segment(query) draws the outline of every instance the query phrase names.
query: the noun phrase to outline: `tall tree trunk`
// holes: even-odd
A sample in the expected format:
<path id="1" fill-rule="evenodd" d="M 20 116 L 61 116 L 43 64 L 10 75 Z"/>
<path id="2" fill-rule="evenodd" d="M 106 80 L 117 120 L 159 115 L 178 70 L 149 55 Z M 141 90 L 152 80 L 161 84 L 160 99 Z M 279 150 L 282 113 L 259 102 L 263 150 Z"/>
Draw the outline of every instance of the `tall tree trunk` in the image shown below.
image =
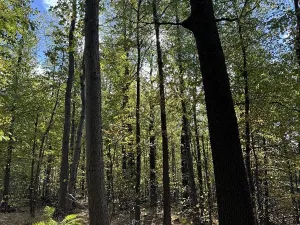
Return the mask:
<path id="1" fill-rule="evenodd" d="M 86 156 L 88 195 L 89 217 L 90 225 L 109 225 L 109 221 L 105 190 L 104 175 L 104 167 L 102 145 L 102 140 L 101 95 L 101 83 L 99 57 L 99 0 L 91 0 L 86 1 L 85 24 L 85 50 L 84 52 L 86 83 Z"/>
<path id="2" fill-rule="evenodd" d="M 84 61 L 83 63 L 83 73 L 80 77 L 81 97 L 81 108 L 80 119 L 76 136 L 75 150 L 74 151 L 72 162 L 70 170 L 70 177 L 68 189 L 68 193 L 72 195 L 76 194 L 75 193 L 75 186 L 76 184 L 78 167 L 80 159 L 81 149 L 82 137 L 84 125 L 85 117 L 85 110 L 86 106 L 85 101 L 85 82 Z M 67 211 L 73 210 L 72 209 L 72 202 L 68 197 L 67 206 Z"/>
<path id="3" fill-rule="evenodd" d="M 255 171 L 254 175 L 255 179 L 256 194 L 257 210 L 257 220 L 259 225 L 261 220 L 262 214 L 262 210 L 263 210 L 262 206 L 261 189 L 261 179 L 259 173 L 259 161 L 258 156 L 254 147 L 255 147 L 253 143 L 252 148 L 252 149 L 255 161 Z"/>
<path id="4" fill-rule="evenodd" d="M 204 204 L 203 206 L 204 200 L 203 182 L 202 167 L 202 158 L 201 154 L 200 141 L 198 129 L 197 113 L 196 108 L 196 90 L 194 90 L 193 95 L 193 104 L 192 109 L 193 107 L 193 112 L 194 128 L 196 145 L 197 155 L 197 168 L 199 187 L 200 205 L 200 216 L 203 216 Z"/>
<path id="5" fill-rule="evenodd" d="M 66 204 L 67 188 L 69 173 L 68 157 L 69 153 L 69 146 L 71 114 L 71 96 L 74 77 L 75 60 L 74 57 L 74 35 L 75 27 L 77 12 L 76 7 L 77 9 L 77 0 L 73 0 L 72 5 L 72 15 L 70 28 L 69 33 L 69 61 L 68 76 L 66 89 L 65 96 L 65 101 L 64 128 L 62 142 L 62 154 L 60 170 L 59 194 L 58 205 L 55 213 L 55 217 L 63 216 L 66 212 Z"/>
<path id="6" fill-rule="evenodd" d="M 29 199 L 30 211 L 31 217 L 34 217 L 33 202 L 33 197 L 34 189 L 33 191 L 34 179 L 34 174 L 35 160 L 36 154 L 37 138 L 37 134 L 39 118 L 39 114 L 37 113 L 35 122 L 34 127 L 34 134 L 32 150 L 32 156 L 31 169 L 30 182 Z"/>
<path id="7" fill-rule="evenodd" d="M 203 152 L 204 162 L 205 177 L 207 189 L 207 199 L 208 207 L 209 221 L 209 225 L 212 225 L 212 197 L 211 188 L 210 175 L 208 169 L 208 148 L 206 152 L 205 148 L 205 144 L 204 137 L 202 134 L 201 139 Z"/>
<path id="8" fill-rule="evenodd" d="M 187 173 L 189 189 L 189 194 L 191 201 L 191 207 L 193 211 L 193 223 L 197 225 L 200 223 L 200 220 L 198 212 L 198 206 L 197 193 L 193 165 L 193 160 L 191 152 L 191 148 L 189 130 L 189 123 L 187 115 L 187 107 L 185 97 L 185 84 L 183 75 L 182 54 L 182 46 L 181 39 L 182 37 L 179 25 L 177 28 L 177 39 L 178 49 L 177 51 L 178 61 L 180 85 L 181 104 L 182 112 L 182 130 L 183 146 L 185 154 L 182 155 L 185 157 L 187 169 Z M 178 4 L 176 4 L 176 22 L 179 23 Z"/>
<path id="9" fill-rule="evenodd" d="M 270 223 L 269 206 L 269 192 L 268 175 L 268 158 L 266 146 L 266 141 L 264 137 L 263 139 L 264 157 L 264 168 L 265 166 L 264 173 L 264 179 L 263 183 L 264 187 L 264 220 L 264 225 L 269 225 Z"/>
<path id="10" fill-rule="evenodd" d="M 87 148 L 83 147 L 82 159 L 81 170 L 81 178 L 82 176 L 80 183 L 81 194 L 81 198 L 85 198 L 86 200 L 86 190 L 85 186 L 86 178 L 86 149 Z"/>
<path id="11" fill-rule="evenodd" d="M 44 187 L 43 198 L 45 203 L 47 204 L 51 202 L 50 198 L 51 196 L 50 184 L 50 180 L 51 176 L 53 163 L 54 159 L 54 155 L 53 154 L 49 154 L 48 157 L 46 169 L 45 174 Z M 53 147 L 49 146 L 49 150 L 50 149 Z"/>
<path id="12" fill-rule="evenodd" d="M 300 13 L 299 4 L 299 0 L 294 0 L 294 5 L 296 18 L 297 26 L 297 31 L 295 44 L 296 54 L 299 66 L 300 66 Z"/>
<path id="13" fill-rule="evenodd" d="M 155 119 L 154 112 L 154 106 L 153 99 L 154 98 L 150 97 L 150 117 L 149 121 L 150 145 L 149 161 L 150 169 L 150 206 L 154 208 L 155 207 L 157 206 L 157 187 L 156 168 L 156 138 L 154 128 L 154 123 Z M 150 68 L 150 74 L 151 88 L 151 92 L 153 91 L 152 74 L 153 70 L 152 59 L 151 57 Z"/>
<path id="14" fill-rule="evenodd" d="M 242 27 L 241 23 L 242 22 L 238 21 L 238 31 L 241 47 L 243 59 L 243 69 L 242 73 L 244 80 L 244 88 L 245 110 L 245 154 L 246 152 L 245 161 L 246 169 L 249 185 L 249 190 L 252 198 L 252 203 L 254 203 L 253 198 L 254 200 L 254 185 L 252 176 L 251 163 L 251 159 L 250 154 L 251 150 L 250 143 L 251 145 L 250 128 L 250 105 L 249 88 L 248 69 L 247 54 L 247 50 L 246 46 L 244 42 Z"/>
<path id="15" fill-rule="evenodd" d="M 191 14 L 189 18 L 183 22 L 183 26 L 192 31 L 196 40 L 197 48 L 200 62 L 204 88 L 208 120 L 214 167 L 218 207 L 219 221 L 220 225 L 235 224 L 251 225 L 255 224 L 246 172 L 244 165 L 242 151 L 239 137 L 237 121 L 234 108 L 223 50 L 221 44 L 215 20 L 212 1 L 202 0 L 190 0 L 191 8 Z"/>
<path id="16" fill-rule="evenodd" d="M 138 0 L 137 11 L 137 25 L 136 29 L 137 55 L 137 63 L 136 84 L 136 135 L 136 180 L 135 191 L 136 195 L 135 210 L 135 224 L 138 225 L 140 224 L 140 218 L 141 214 L 140 205 L 140 197 L 141 175 L 141 155 L 140 136 L 141 132 L 140 127 L 140 78 L 141 56 L 141 53 L 140 32 L 140 12 L 141 4 L 142 0 Z"/>
<path id="17" fill-rule="evenodd" d="M 53 107 L 49 121 L 45 130 L 43 134 L 41 139 L 41 143 L 39 149 L 39 153 L 36 164 L 36 169 L 34 178 L 33 189 L 33 196 L 31 200 L 30 204 L 32 208 L 31 210 L 31 214 L 34 218 L 35 214 L 36 204 L 38 193 L 39 178 L 40 176 L 41 166 L 44 156 L 44 146 L 49 133 L 52 127 L 54 122 L 54 118 L 59 101 L 59 97 L 60 89 L 58 88 L 56 95 L 56 99 Z"/>
<path id="18" fill-rule="evenodd" d="M 4 209 L 6 212 L 8 205 L 10 188 L 10 181 L 11 169 L 12 155 L 14 147 L 14 139 L 13 134 L 14 136 L 15 117 L 15 105 L 13 105 L 11 111 L 12 115 L 9 128 L 9 138 L 7 150 L 6 162 L 5 167 L 4 178 L 3 195 L 0 207 Z"/>
<path id="19" fill-rule="evenodd" d="M 155 26 L 156 41 L 157 55 L 158 73 L 159 77 L 160 102 L 161 130 L 162 140 L 163 162 L 163 192 L 164 214 L 163 225 L 171 225 L 171 214 L 170 193 L 170 189 L 169 166 L 169 161 L 168 142 L 167 125 L 165 101 L 165 78 L 163 70 L 162 52 L 161 48 L 160 39 L 160 30 L 157 9 L 157 0 L 152 0 L 153 12 L 153 18 Z"/>
<path id="20" fill-rule="evenodd" d="M 73 94 L 73 97 L 72 102 L 73 100 L 72 106 L 71 123 L 70 141 L 70 150 L 69 155 L 72 156 L 73 156 L 74 152 L 75 144 L 75 136 L 76 130 L 75 125 L 76 107 L 75 98 L 75 94 Z"/>

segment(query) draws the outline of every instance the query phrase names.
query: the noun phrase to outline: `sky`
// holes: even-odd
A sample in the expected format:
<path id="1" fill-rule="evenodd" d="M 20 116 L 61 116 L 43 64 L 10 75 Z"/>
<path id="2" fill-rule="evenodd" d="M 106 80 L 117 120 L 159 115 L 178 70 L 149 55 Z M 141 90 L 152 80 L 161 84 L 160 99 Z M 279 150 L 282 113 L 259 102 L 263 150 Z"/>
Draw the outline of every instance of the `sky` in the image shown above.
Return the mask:
<path id="1" fill-rule="evenodd" d="M 56 4 L 58 0 L 34 0 L 32 4 L 33 8 L 35 8 L 42 12 L 48 11 L 46 10 L 49 9 L 49 7 L 54 5 Z"/>

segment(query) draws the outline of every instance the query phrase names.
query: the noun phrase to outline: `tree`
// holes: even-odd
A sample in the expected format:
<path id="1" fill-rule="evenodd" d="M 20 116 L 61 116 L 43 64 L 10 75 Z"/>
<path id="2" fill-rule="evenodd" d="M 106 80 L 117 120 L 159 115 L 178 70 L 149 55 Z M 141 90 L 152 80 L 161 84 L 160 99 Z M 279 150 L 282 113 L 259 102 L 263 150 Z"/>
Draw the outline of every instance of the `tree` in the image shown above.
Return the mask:
<path id="1" fill-rule="evenodd" d="M 163 162 L 163 190 L 164 212 L 164 216 L 163 225 L 171 225 L 171 216 L 170 193 L 170 189 L 169 166 L 169 157 L 168 142 L 167 123 L 165 101 L 165 80 L 163 68 L 162 53 L 160 42 L 160 28 L 159 30 L 160 25 L 158 20 L 157 5 L 157 0 L 152 0 L 153 14 L 153 18 L 155 30 L 156 41 L 157 57 L 158 71 L 159 81 L 160 103 L 161 130 L 162 140 Z"/>
<path id="2" fill-rule="evenodd" d="M 219 222 L 221 225 L 230 224 L 254 224 L 254 218 L 247 179 L 239 136 L 238 127 L 231 94 L 229 81 L 223 52 L 216 24 L 212 2 L 201 0 L 191 0 L 191 14 L 183 23 L 184 27 L 192 31 L 196 41 L 204 87 L 210 136 L 214 166 L 218 206 Z"/>
<path id="3" fill-rule="evenodd" d="M 62 153 L 60 173 L 60 179 L 59 200 L 55 215 L 58 217 L 66 213 L 66 203 L 67 189 L 69 174 L 68 156 L 69 154 L 70 129 L 71 117 L 71 99 L 72 89 L 74 77 L 74 69 L 75 65 L 74 56 L 74 34 L 77 12 L 77 0 L 72 0 L 72 15 L 70 28 L 69 33 L 69 63 L 67 83 L 65 95 L 65 104 L 64 127 L 64 131 L 62 141 Z"/>
<path id="4" fill-rule="evenodd" d="M 99 58 L 99 1 L 97 0 L 86 1 L 85 20 L 85 44 L 84 57 L 86 81 L 86 151 L 87 179 L 88 193 L 89 215 L 90 225 L 108 225 L 109 222 L 104 180 L 104 169 L 102 145 L 102 137 L 101 102 L 101 86 Z"/>

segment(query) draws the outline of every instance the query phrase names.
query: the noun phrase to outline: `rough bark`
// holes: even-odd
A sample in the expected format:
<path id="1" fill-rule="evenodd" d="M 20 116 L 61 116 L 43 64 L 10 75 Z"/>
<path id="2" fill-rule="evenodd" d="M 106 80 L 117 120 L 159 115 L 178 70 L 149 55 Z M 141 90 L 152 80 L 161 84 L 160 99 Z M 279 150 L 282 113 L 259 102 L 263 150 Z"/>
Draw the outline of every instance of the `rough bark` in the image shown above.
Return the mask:
<path id="1" fill-rule="evenodd" d="M 153 12 L 153 18 L 155 27 L 156 43 L 157 56 L 158 72 L 159 79 L 160 101 L 160 105 L 161 127 L 162 142 L 163 160 L 163 202 L 164 214 L 163 225 L 171 225 L 171 214 L 170 193 L 170 189 L 169 166 L 168 138 L 167 129 L 167 125 L 165 101 L 165 78 L 163 68 L 162 53 L 160 41 L 160 32 L 158 16 L 157 9 L 157 0 L 152 0 Z"/>
<path id="2" fill-rule="evenodd" d="M 64 116 L 64 126 L 62 142 L 62 155 L 60 169 L 59 196 L 58 203 L 55 214 L 55 217 L 63 216 L 66 212 L 66 205 L 67 187 L 69 175 L 69 167 L 68 163 L 69 149 L 70 129 L 71 117 L 71 96 L 74 77 L 75 60 L 74 57 L 74 35 L 76 19 L 77 14 L 76 10 L 77 4 L 77 0 L 73 0 L 72 5 L 72 15 L 70 28 L 69 33 L 69 62 L 68 75 L 66 89 L 65 93 Z"/>
<path id="3" fill-rule="evenodd" d="M 102 139 L 101 96 L 101 83 L 99 57 L 99 0 L 91 0 L 86 1 L 85 22 L 85 54 L 84 58 L 85 64 L 86 86 L 86 165 L 88 193 L 88 201 L 90 225 L 109 225 L 108 209 L 107 208 L 106 195 L 104 179 L 104 167 L 102 145 Z"/>
<path id="4" fill-rule="evenodd" d="M 140 124 L 140 97 L 141 93 L 140 88 L 140 79 L 141 57 L 141 53 L 140 32 L 140 12 L 141 4 L 142 0 L 138 0 L 137 11 L 137 25 L 136 29 L 137 55 L 137 62 L 136 83 L 136 179 L 135 192 L 136 196 L 135 205 L 135 224 L 138 225 L 140 224 L 141 211 L 140 206 L 140 196 L 141 176 L 141 154 L 140 137 L 141 133 Z"/>
<path id="5" fill-rule="evenodd" d="M 77 174 L 80 157 L 81 151 L 82 136 L 83 132 L 85 117 L 85 110 L 86 106 L 85 101 L 85 81 L 84 62 L 83 65 L 83 73 L 80 77 L 81 97 L 81 106 L 80 119 L 78 127 L 76 136 L 76 140 L 74 152 L 72 162 L 70 169 L 70 177 L 68 189 L 68 194 L 70 194 L 74 197 L 75 191 L 75 187 L 77 178 Z M 71 211 L 72 209 L 72 201 L 68 199 L 66 207 L 67 207 L 67 211 Z"/>
<path id="6" fill-rule="evenodd" d="M 234 108 L 223 50 L 221 44 L 215 20 L 212 1 L 202 0 L 190 0 L 191 8 L 191 14 L 189 18 L 183 22 L 183 26 L 193 32 L 196 42 L 200 62 L 204 88 L 210 136 L 214 167 L 218 207 L 219 225 L 236 224 L 253 225 L 255 222 L 252 207 L 246 171 L 244 165 L 242 151 L 239 136 L 237 121 Z"/>

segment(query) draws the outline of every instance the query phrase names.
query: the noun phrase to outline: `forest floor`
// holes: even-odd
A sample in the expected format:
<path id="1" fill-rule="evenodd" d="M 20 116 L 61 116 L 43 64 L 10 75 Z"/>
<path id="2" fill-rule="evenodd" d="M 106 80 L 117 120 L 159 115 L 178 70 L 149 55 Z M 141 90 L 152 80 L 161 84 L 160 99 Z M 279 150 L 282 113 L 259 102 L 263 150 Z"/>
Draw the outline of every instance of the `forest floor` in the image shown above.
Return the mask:
<path id="1" fill-rule="evenodd" d="M 29 212 L 26 211 L 10 213 L 0 213 L 0 225 L 31 225 L 35 223 L 43 221 L 43 208 L 36 212 L 36 218 L 32 219 L 30 216 Z M 163 216 L 163 212 L 160 210 L 156 211 L 152 211 L 148 209 L 143 208 L 141 212 L 142 225 L 158 225 L 162 224 Z M 111 221 L 111 225 L 123 225 L 130 224 L 134 217 L 134 213 L 130 212 L 123 210 L 125 211 L 119 211 L 116 215 L 112 216 Z M 172 219 L 172 224 L 177 225 L 184 225 L 191 224 L 187 218 L 183 217 L 180 213 L 173 210 Z M 88 225 L 88 210 L 81 210 L 76 212 L 77 216 L 80 220 L 82 225 Z M 216 224 L 218 223 L 213 223 Z"/>

